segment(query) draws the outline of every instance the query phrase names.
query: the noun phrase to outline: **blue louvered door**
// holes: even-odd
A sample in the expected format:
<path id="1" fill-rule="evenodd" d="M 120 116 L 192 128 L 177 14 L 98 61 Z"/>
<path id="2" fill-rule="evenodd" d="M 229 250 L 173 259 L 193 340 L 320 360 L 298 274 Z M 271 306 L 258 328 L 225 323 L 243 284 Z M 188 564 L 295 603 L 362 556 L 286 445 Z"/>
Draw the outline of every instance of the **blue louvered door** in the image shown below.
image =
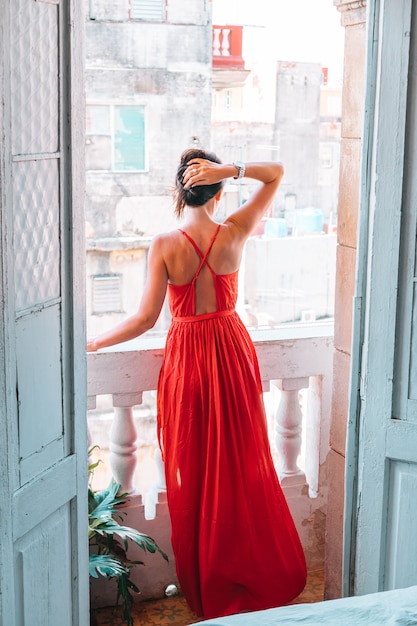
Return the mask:
<path id="1" fill-rule="evenodd" d="M 0 622 L 8 626 L 82 626 L 88 625 L 88 549 L 87 545 L 84 320 L 83 177 L 83 154 L 82 43 L 84 3 L 80 0 L 9 0 L 1 2 L 2 90 L 4 96 L 1 119 L 2 137 L 1 157 L 2 259 L 2 346 L 0 367 L 3 375 L 0 388 L 2 483 L 0 490 L 1 539 Z"/>

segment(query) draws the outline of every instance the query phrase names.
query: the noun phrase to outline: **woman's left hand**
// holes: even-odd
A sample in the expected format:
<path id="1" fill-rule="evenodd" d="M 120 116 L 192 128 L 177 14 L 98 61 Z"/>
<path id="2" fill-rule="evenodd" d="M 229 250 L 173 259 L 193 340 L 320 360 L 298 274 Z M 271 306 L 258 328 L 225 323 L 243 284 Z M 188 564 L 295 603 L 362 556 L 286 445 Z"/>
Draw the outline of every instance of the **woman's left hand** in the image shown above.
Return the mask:
<path id="1" fill-rule="evenodd" d="M 97 348 L 95 339 L 88 339 L 87 342 L 87 352 L 93 352 L 97 351 Z"/>
<path id="2" fill-rule="evenodd" d="M 196 158 L 189 161 L 183 177 L 184 188 L 188 189 L 193 186 L 210 185 L 217 183 L 227 177 L 224 171 L 224 165 L 208 160 L 200 158 Z"/>

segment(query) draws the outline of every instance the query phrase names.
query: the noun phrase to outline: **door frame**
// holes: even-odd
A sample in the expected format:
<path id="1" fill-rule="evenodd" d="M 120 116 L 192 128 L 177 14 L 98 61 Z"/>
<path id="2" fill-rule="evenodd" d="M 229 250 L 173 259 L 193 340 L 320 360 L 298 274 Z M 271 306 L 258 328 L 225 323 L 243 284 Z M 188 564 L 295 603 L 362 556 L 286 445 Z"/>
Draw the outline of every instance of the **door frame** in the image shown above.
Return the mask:
<path id="1" fill-rule="evenodd" d="M 349 401 L 346 448 L 345 501 L 342 591 L 345 596 L 379 590 L 382 575 L 378 547 L 383 540 L 384 523 L 370 532 L 360 526 L 365 503 L 375 507 L 375 516 L 380 503 L 371 502 L 364 498 L 363 459 L 370 449 L 366 442 L 374 420 L 391 413 L 393 390 L 393 379 L 401 225 L 408 82 L 408 65 L 412 0 L 399 0 L 394 3 L 381 0 L 367 0 L 367 47 L 365 108 L 363 138 L 355 297 L 353 301 L 353 323 Z M 386 429 L 375 427 L 373 446 L 384 450 L 383 438 Z M 373 550 L 374 569 L 368 577 L 360 565 Z M 375 318 L 383 295 L 384 310 Z M 376 473 L 381 469 L 376 462 Z"/>

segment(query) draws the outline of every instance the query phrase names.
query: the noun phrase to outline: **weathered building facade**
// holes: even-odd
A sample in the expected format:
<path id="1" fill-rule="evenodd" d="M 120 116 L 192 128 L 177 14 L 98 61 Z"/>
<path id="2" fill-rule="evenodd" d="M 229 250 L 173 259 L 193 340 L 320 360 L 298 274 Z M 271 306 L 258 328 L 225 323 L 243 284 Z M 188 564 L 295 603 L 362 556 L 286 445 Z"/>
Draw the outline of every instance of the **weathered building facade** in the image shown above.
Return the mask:
<path id="1" fill-rule="evenodd" d="M 143 4 L 128 1 L 92 0 L 86 4 L 86 180 L 87 298 L 88 327 L 95 333 L 100 331 L 102 324 L 114 323 L 122 315 L 136 307 L 140 297 L 146 265 L 146 251 L 153 234 L 176 224 L 172 214 L 172 189 L 179 156 L 184 149 L 193 146 L 210 147 L 211 133 L 211 3 L 199 0 L 191 4 L 184 0 L 172 0 L 168 4 L 159 0 Z"/>
<path id="2" fill-rule="evenodd" d="M 181 2 L 151 2 L 154 13 L 140 16 L 128 3 L 95 0 L 88 4 L 86 30 L 86 77 L 87 109 L 86 140 L 87 318 L 88 332 L 94 335 L 136 309 L 145 279 L 147 250 L 153 234 L 177 225 L 172 213 L 172 179 L 179 153 L 184 147 L 197 146 L 213 149 L 224 161 L 280 159 L 286 163 L 286 176 L 268 216 L 285 219 L 287 232 L 304 234 L 300 224 L 295 225 L 297 209 L 309 207 L 321 217 L 319 232 L 336 219 L 339 152 L 340 117 L 334 116 L 331 133 L 327 112 L 327 100 L 321 97 L 322 70 L 319 64 L 274 61 L 269 52 L 262 27 L 214 26 L 211 22 L 211 3 L 195 3 L 192 13 L 184 10 L 185 20 L 178 19 Z M 321 262 L 329 249 L 328 241 L 317 245 L 303 244 L 311 267 L 318 267 L 315 279 L 328 302 L 333 302 L 334 245 L 328 256 L 329 270 Z M 245 198 L 253 186 L 253 181 L 228 182 L 218 218 L 222 219 Z M 275 324 L 301 318 L 302 310 L 316 308 L 308 293 L 299 288 L 291 278 L 290 292 L 304 293 L 290 316 L 279 312 L 279 307 L 272 303 L 273 312 L 263 311 Z M 155 330 L 165 330 L 170 320 L 165 308 Z M 317 309 L 316 316 L 333 315 L 333 306 L 326 304 Z"/>

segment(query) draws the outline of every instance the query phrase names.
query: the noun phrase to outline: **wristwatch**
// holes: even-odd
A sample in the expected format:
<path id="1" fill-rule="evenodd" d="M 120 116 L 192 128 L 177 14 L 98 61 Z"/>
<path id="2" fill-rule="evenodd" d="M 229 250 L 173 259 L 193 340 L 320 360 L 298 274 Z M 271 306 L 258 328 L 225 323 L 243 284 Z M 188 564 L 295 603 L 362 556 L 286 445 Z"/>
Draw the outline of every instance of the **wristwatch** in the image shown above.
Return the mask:
<path id="1" fill-rule="evenodd" d="M 235 176 L 232 178 L 236 179 L 234 180 L 243 178 L 245 175 L 245 165 L 243 162 L 239 161 L 234 161 L 233 164 L 233 166 L 237 168 L 238 172 L 237 176 Z"/>

